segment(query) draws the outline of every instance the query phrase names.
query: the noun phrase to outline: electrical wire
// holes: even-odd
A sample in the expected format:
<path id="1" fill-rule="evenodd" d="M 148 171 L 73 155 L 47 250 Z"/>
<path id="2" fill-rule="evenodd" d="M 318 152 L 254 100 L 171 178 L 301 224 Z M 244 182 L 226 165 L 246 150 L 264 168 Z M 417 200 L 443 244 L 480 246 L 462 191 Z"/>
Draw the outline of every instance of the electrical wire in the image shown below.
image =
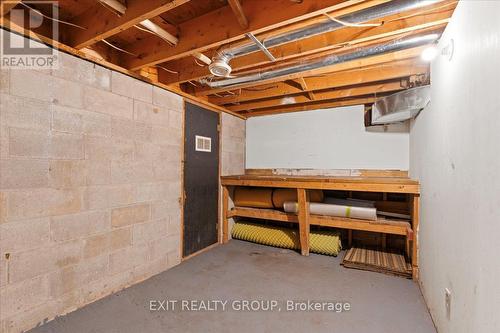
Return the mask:
<path id="1" fill-rule="evenodd" d="M 36 9 L 29 6 L 21 1 L 21 2 L 18 3 L 25 7 L 43 17 L 56 22 L 67 25 L 75 27 L 83 30 L 87 30 L 87 28 L 77 25 L 73 23 L 53 18 L 44 14 L 40 11 Z"/>
<path id="2" fill-rule="evenodd" d="M 168 72 L 169 73 L 175 74 L 179 74 L 179 72 L 171 70 L 159 65 L 156 65 L 154 66 Z"/>
<path id="3" fill-rule="evenodd" d="M 137 57 L 137 55 L 135 54 L 118 47 L 109 42 L 105 39 L 102 39 L 101 41 L 113 48 L 124 53 Z"/>
<path id="4" fill-rule="evenodd" d="M 198 66 L 203 67 L 207 66 L 206 65 L 202 63 L 201 63 L 195 58 L 194 57 L 194 61 Z"/>
<path id="5" fill-rule="evenodd" d="M 253 91 L 263 91 L 276 88 L 278 87 L 277 85 L 273 85 L 273 86 L 262 88 L 242 88 L 242 90 Z"/>

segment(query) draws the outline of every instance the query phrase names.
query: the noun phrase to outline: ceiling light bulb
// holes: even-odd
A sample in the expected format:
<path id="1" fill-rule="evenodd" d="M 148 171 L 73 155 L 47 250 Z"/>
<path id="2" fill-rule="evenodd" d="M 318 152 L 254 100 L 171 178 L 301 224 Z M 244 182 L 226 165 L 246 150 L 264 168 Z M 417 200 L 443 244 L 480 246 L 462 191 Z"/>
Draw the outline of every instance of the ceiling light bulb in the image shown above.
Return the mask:
<path id="1" fill-rule="evenodd" d="M 438 52 L 437 48 L 435 46 L 431 46 L 425 49 L 424 49 L 421 55 L 422 60 L 428 62 L 432 61 L 436 56 L 437 56 Z"/>

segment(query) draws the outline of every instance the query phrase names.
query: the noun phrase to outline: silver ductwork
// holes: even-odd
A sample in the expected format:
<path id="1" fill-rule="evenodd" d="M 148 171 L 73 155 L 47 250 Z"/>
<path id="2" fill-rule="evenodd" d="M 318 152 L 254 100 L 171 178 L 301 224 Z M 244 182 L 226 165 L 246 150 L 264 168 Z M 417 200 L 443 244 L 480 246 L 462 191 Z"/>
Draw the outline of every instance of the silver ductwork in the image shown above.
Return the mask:
<path id="1" fill-rule="evenodd" d="M 316 35 L 334 31 L 345 26 L 340 22 L 348 24 L 358 24 L 391 15 L 429 5 L 439 0 L 394 0 L 339 17 L 337 22 L 327 18 L 325 21 L 271 37 L 261 42 L 263 46 L 267 49 L 295 41 L 311 37 Z M 212 60 L 212 64 L 210 64 L 209 69 L 212 75 L 226 77 L 230 75 L 232 69 L 229 63 L 233 58 L 245 55 L 260 50 L 259 46 L 254 43 L 248 43 L 246 44 L 219 50 Z"/>
<path id="2" fill-rule="evenodd" d="M 374 125 L 386 124 L 405 121 L 414 117 L 430 103 L 430 85 L 426 85 L 405 90 L 380 99 L 375 102 L 372 108 L 371 123 Z"/>
<path id="3" fill-rule="evenodd" d="M 216 81 L 211 81 L 207 79 L 200 80 L 200 83 L 206 84 L 212 88 L 220 88 L 235 87 L 243 84 L 282 77 L 338 64 L 350 61 L 396 51 L 417 47 L 435 42 L 439 37 L 438 33 L 420 36 L 403 38 L 383 44 L 373 46 L 358 48 L 348 53 L 337 55 L 330 55 L 319 60 L 265 72 L 261 72 L 244 76 Z"/>

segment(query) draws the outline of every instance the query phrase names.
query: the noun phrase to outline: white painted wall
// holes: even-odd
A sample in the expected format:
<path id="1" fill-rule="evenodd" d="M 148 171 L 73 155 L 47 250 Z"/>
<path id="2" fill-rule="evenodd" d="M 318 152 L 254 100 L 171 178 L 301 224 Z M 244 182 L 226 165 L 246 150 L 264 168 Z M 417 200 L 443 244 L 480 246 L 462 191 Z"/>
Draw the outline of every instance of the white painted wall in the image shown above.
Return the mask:
<path id="1" fill-rule="evenodd" d="M 431 68 L 432 86 L 432 105 L 422 112 L 412 125 L 410 139 L 410 174 L 420 180 L 422 190 L 420 240 L 420 266 L 422 290 L 439 332 L 467 333 L 471 332 L 484 333 L 500 332 L 500 242 L 498 238 L 500 233 L 500 91 L 498 82 L 500 78 L 500 1 L 460 1 L 440 43 L 440 47 L 445 46 L 451 38 L 455 40 L 455 51 L 451 62 L 441 56 L 434 61 Z M 444 288 L 452 289 L 451 318 L 447 319 L 444 302 Z"/>
<path id="2" fill-rule="evenodd" d="M 407 170 L 409 166 L 409 136 L 406 126 L 399 126 L 394 132 L 366 132 L 364 125 L 363 106 L 346 107 L 251 118 L 247 119 L 246 156 L 246 168 L 301 168 L 324 169 L 396 169 Z"/>

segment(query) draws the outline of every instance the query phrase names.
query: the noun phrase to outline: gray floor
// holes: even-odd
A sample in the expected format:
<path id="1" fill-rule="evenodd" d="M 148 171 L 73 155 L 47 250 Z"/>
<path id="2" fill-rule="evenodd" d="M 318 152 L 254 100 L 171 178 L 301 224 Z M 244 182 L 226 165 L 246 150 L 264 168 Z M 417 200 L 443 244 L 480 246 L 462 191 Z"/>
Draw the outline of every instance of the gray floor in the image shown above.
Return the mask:
<path id="1" fill-rule="evenodd" d="M 342 268 L 339 264 L 344 253 L 335 258 L 313 254 L 305 258 L 294 252 L 233 240 L 227 245 L 218 247 L 197 256 L 166 272 L 116 294 L 112 295 L 31 331 L 36 332 L 91 332 L 95 333 L 106 332 L 230 332 L 338 332 L 347 333 L 436 332 L 417 285 L 410 280 L 375 273 Z M 350 311 L 339 313 L 327 311 L 286 312 L 286 300 L 305 300 L 331 302 L 350 302 Z M 225 311 L 180 311 L 181 300 L 228 300 Z M 277 300 L 281 311 L 238 311 L 239 300 Z M 175 311 L 149 311 L 149 300 L 179 300 Z"/>

